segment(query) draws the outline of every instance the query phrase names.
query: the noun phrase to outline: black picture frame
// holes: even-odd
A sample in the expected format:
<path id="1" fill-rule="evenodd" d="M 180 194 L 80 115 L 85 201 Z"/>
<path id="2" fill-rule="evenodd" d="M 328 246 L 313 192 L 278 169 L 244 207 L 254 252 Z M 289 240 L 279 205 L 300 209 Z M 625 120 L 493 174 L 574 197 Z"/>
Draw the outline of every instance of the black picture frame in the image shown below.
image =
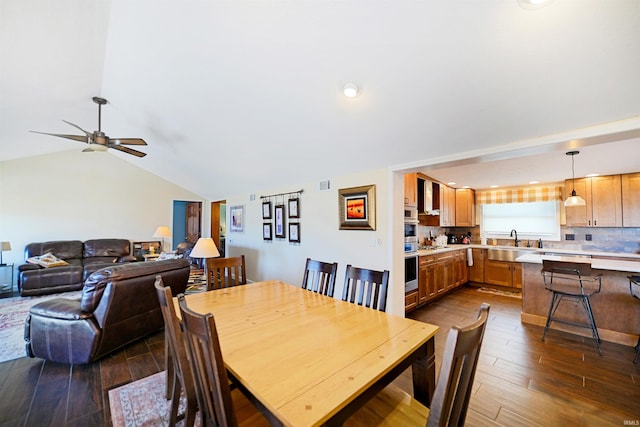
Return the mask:
<path id="1" fill-rule="evenodd" d="M 268 241 L 272 240 L 273 239 L 272 230 L 272 225 L 269 221 L 268 223 L 263 223 L 263 240 Z"/>
<path id="2" fill-rule="evenodd" d="M 300 243 L 300 224 L 296 222 L 297 223 L 289 223 L 289 242 L 296 243 Z"/>
<path id="3" fill-rule="evenodd" d="M 265 219 L 272 219 L 272 206 L 271 201 L 266 201 L 262 203 L 262 218 Z"/>
<path id="4" fill-rule="evenodd" d="M 285 228 L 286 224 L 285 217 L 285 205 L 276 205 L 274 209 L 275 223 L 275 238 L 286 238 L 286 232 Z"/>
<path id="5" fill-rule="evenodd" d="M 289 218 L 300 218 L 299 205 L 299 199 L 297 198 L 292 198 L 288 200 L 288 214 Z"/>

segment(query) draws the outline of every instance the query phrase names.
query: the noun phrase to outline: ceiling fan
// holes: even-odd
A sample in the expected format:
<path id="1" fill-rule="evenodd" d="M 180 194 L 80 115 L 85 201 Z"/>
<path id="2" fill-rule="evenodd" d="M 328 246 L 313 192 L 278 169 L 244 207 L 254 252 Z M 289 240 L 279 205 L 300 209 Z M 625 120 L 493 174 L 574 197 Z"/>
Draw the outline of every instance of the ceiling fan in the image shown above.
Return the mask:
<path id="1" fill-rule="evenodd" d="M 83 152 L 104 151 L 110 148 L 114 149 L 139 157 L 143 157 L 147 154 L 125 146 L 128 145 L 148 145 L 143 139 L 137 138 L 109 138 L 105 133 L 101 131 L 101 107 L 108 102 L 105 98 L 93 97 L 93 101 L 98 105 L 98 130 L 91 133 L 86 131 L 73 123 L 64 120 L 62 121 L 78 129 L 84 133 L 84 136 L 76 135 L 47 133 L 35 131 L 31 132 L 53 136 L 74 140 L 88 144 L 88 147 L 82 150 Z"/>

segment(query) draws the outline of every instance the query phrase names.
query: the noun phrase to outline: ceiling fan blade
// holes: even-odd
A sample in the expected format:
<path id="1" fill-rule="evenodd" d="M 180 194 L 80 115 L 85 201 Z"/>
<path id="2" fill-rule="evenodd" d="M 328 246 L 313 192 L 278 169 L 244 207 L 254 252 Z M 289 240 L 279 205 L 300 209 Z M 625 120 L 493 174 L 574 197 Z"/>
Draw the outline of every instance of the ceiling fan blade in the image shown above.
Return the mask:
<path id="1" fill-rule="evenodd" d="M 119 138 L 115 139 L 110 137 L 110 141 L 113 143 L 123 145 L 142 145 L 140 146 L 147 145 L 147 144 L 143 139 L 137 138 Z"/>
<path id="2" fill-rule="evenodd" d="M 87 136 L 92 134 L 91 133 L 86 131 L 75 124 L 65 120 L 62 120 L 63 122 L 72 126 L 78 129 L 87 135 Z"/>
<path id="3" fill-rule="evenodd" d="M 138 157 L 142 157 L 146 156 L 146 153 L 141 152 L 127 147 L 116 144 L 111 144 L 111 143 L 107 146 L 109 147 Z"/>
<path id="4" fill-rule="evenodd" d="M 53 136 L 69 139 L 81 142 L 88 143 L 88 136 L 71 135 L 65 134 L 60 134 L 48 133 L 36 131 L 31 131 L 29 132 Z"/>

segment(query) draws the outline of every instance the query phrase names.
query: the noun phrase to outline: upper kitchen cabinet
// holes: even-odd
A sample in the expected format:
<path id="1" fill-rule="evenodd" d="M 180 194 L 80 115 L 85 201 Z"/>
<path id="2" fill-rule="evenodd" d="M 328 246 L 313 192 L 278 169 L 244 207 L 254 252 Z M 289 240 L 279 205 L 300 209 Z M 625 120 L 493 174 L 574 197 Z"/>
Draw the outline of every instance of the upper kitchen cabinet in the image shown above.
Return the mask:
<path id="1" fill-rule="evenodd" d="M 614 175 L 612 176 L 603 176 L 575 179 L 575 184 L 572 179 L 565 180 L 565 193 L 570 194 L 572 189 L 575 188 L 576 193 L 584 198 L 586 202 L 585 206 L 566 207 L 566 225 L 576 227 L 622 227 L 622 206 L 621 179 L 620 175 Z"/>
<path id="2" fill-rule="evenodd" d="M 404 202 L 405 206 L 417 207 L 417 173 L 404 174 Z"/>
<path id="3" fill-rule="evenodd" d="M 622 205 L 623 227 L 640 227 L 640 173 L 634 173 L 632 174 L 626 174 L 621 176 L 622 194 Z"/>
<path id="4" fill-rule="evenodd" d="M 440 226 L 456 226 L 456 191 L 455 189 L 442 184 L 440 186 Z"/>
<path id="5" fill-rule="evenodd" d="M 475 226 L 475 191 L 472 189 L 455 189 L 455 226 Z"/>

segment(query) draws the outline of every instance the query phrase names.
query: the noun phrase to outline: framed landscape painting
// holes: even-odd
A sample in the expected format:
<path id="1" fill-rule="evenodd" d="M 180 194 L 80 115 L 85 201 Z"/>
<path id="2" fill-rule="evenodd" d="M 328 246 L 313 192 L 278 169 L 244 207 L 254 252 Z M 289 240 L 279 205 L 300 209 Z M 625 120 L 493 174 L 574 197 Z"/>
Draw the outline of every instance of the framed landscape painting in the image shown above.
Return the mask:
<path id="1" fill-rule="evenodd" d="M 366 186 L 352 187 L 339 190 L 339 229 L 344 230 L 376 230 L 375 211 L 375 185 L 368 185 Z"/>

